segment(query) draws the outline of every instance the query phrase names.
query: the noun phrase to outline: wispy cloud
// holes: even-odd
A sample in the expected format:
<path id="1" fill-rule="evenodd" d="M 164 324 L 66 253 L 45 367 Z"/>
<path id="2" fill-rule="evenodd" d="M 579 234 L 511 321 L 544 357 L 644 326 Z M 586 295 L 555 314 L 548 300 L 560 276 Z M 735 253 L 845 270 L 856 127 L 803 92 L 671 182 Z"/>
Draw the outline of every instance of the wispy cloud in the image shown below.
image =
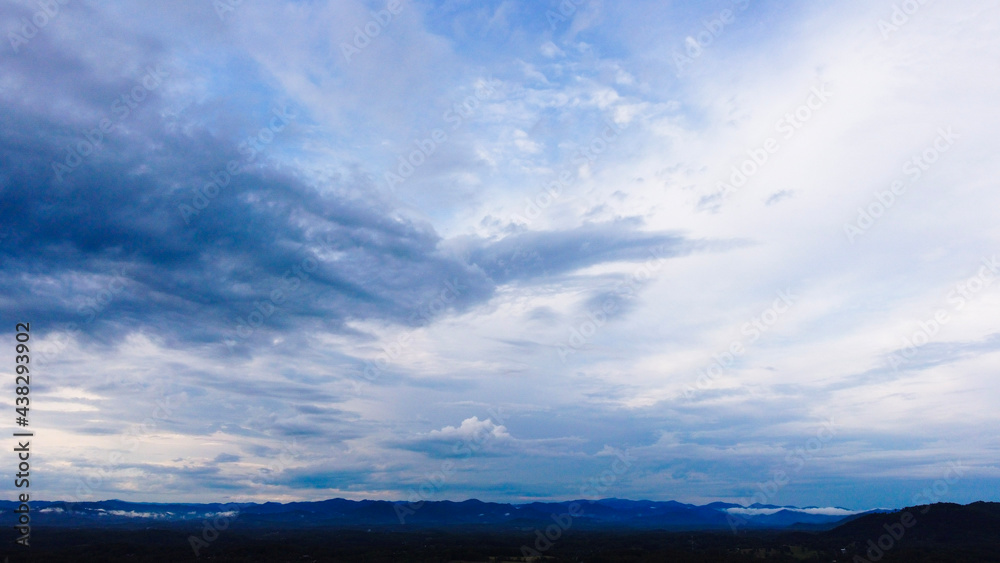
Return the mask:
<path id="1" fill-rule="evenodd" d="M 1000 51 L 1000 9 L 985 0 L 931 3 L 893 24 L 893 2 L 779 6 L 772 2 L 665 3 L 659 2 L 291 2 L 67 3 L 29 29 L 39 5 L 19 0 L 0 7 L 0 280 L 0 315 L 8 325 L 30 321 L 39 384 L 31 390 L 51 429 L 47 495 L 140 500 L 288 500 L 332 497 L 399 499 L 453 456 L 455 444 L 487 437 L 435 493 L 440 498 L 572 498 L 582 482 L 608 469 L 608 451 L 628 451 L 635 463 L 614 484 L 616 496 L 701 501 L 742 499 L 781 470 L 818 417 L 836 417 L 838 435 L 771 500 L 776 504 L 861 507 L 902 505 L 931 467 L 960 458 L 969 469 L 944 500 L 973 501 L 997 487 L 996 444 L 981 438 L 995 425 L 998 291 L 981 265 L 1000 249 L 996 223 L 997 81 L 990 72 Z M 795 304 L 770 321 L 776 291 L 792 287 Z M 291 439 L 302 447 L 280 467 L 268 465 Z M 414 167 L 401 182 L 386 183 L 402 161 Z M 698 386 L 700 373 L 718 364 L 709 384 Z M 493 405 L 508 413 L 501 422 L 484 414 Z"/>

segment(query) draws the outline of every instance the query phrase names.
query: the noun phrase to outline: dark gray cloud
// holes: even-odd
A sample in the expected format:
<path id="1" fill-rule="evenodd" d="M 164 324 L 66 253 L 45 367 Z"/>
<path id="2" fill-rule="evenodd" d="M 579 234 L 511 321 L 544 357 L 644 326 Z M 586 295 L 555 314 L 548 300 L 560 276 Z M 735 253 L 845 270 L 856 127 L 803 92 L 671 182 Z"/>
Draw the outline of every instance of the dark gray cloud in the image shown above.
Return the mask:
<path id="1" fill-rule="evenodd" d="M 466 241 L 469 260 L 487 273 L 494 282 L 501 284 L 560 275 L 600 263 L 621 261 L 634 262 L 685 255 L 696 250 L 707 250 L 712 244 L 688 240 L 679 233 L 640 231 L 641 222 L 632 218 L 602 223 L 589 223 L 574 229 L 562 231 L 526 231 L 484 244 L 479 239 Z"/>
<path id="2" fill-rule="evenodd" d="M 2 93 L 0 152 L 0 208 L 10 235 L 0 250 L 0 288 L 17 303 L 17 313 L 48 327 L 72 322 L 95 341 L 113 342 L 123 333 L 140 330 L 159 334 L 169 346 L 190 342 L 224 343 L 231 352 L 246 352 L 266 335 L 298 326 L 345 333 L 350 319 L 373 319 L 418 326 L 447 311 L 463 310 L 490 297 L 498 284 L 562 274 L 604 261 L 643 261 L 654 251 L 671 257 L 693 251 L 697 246 L 675 233 L 642 233 L 636 221 L 590 224 L 568 231 L 524 232 L 496 241 L 465 239 L 462 254 L 450 250 L 431 226 L 405 218 L 362 177 L 344 177 L 319 186 L 304 175 L 261 160 L 248 163 L 233 132 L 298 111 L 270 103 L 264 93 L 243 116 L 207 119 L 221 110 L 214 104 L 183 103 L 164 86 L 154 89 L 77 165 L 72 153 L 88 152 L 87 127 L 115 117 L 113 99 L 146 80 L 145 74 L 131 81 L 108 80 L 70 55 L 61 52 L 62 64 L 81 68 L 50 82 L 29 80 L 30 68 L 8 63 L 15 84 L 31 84 L 32 92 L 9 90 Z M 246 164 L 242 173 L 222 183 L 217 194 L 204 186 L 233 160 Z M 62 91 L 70 80 L 78 97 L 42 106 L 30 101 Z M 173 80 L 182 72 L 150 59 L 149 66 Z M 293 145 L 297 134 L 292 123 L 273 144 Z M 88 108 L 89 119 L 78 120 L 66 105 Z"/>
<path id="3" fill-rule="evenodd" d="M 390 462 L 381 473 L 364 466 L 346 470 L 328 462 L 233 479 L 255 457 L 280 459 L 284 452 L 252 441 L 300 442 L 321 451 L 377 434 L 383 423 L 343 410 L 354 391 L 336 380 L 365 367 L 352 350 L 317 350 L 313 334 L 348 333 L 364 342 L 378 340 L 351 327 L 358 320 L 417 327 L 488 302 L 501 285 L 559 281 L 600 285 L 591 301 L 608 299 L 618 279 L 579 275 L 578 270 L 606 262 L 640 262 L 721 248 L 716 244 L 689 240 L 676 232 L 648 232 L 637 218 L 548 231 L 507 230 L 505 238 L 460 237 L 446 241 L 429 223 L 411 218 L 352 162 L 334 162 L 340 174 L 313 174 L 303 146 L 317 143 L 318 123 L 246 55 L 219 50 L 210 62 L 200 55 L 213 49 L 201 43 L 196 57 L 180 41 L 155 39 L 144 26 L 120 26 L 82 9 L 60 16 L 82 31 L 76 40 L 51 28 L 16 57 L 0 57 L 0 289 L 8 300 L 0 316 L 37 323 L 39 333 L 73 325 L 84 344 L 120 359 L 125 336 L 140 332 L 160 346 L 203 355 L 235 353 L 240 359 L 301 358 L 306 353 L 322 367 L 266 369 L 248 376 L 250 362 L 230 361 L 195 368 L 181 360 L 151 359 L 148 364 L 78 372 L 70 355 L 54 359 L 51 379 L 37 388 L 41 393 L 72 384 L 100 397 L 73 401 L 99 410 L 53 412 L 53 421 L 88 438 L 119 435 L 114 448 L 129 449 L 161 433 L 179 433 L 195 440 L 224 434 L 233 440 L 192 461 L 180 457 L 167 464 L 74 459 L 72 472 L 57 478 L 73 491 L 77 475 L 139 471 L 150 487 L 166 493 L 246 490 L 248 479 L 299 488 L 398 489 L 403 479 L 418 480 L 420 473 Z M 376 440 L 380 449 L 433 460 L 475 458 L 477 462 L 572 456 L 580 448 L 598 452 L 606 441 L 581 439 L 569 420 L 559 420 L 559 431 L 539 434 L 523 425 L 513 437 L 503 426 L 465 417 L 423 433 L 393 432 Z M 399 361 L 370 384 L 471 396 L 482 373 L 413 374 Z M 622 426 L 610 438 L 651 442 L 650 430 Z M 539 307 L 532 316 L 543 323 L 558 321 L 556 311 Z M 525 351 L 542 345 L 524 339 L 504 340 Z M 222 174 L 232 161 L 242 166 L 240 175 Z M 259 146 L 248 157 L 249 136 L 257 136 Z M 116 401 L 122 390 L 142 399 Z M 109 477 L 105 489 L 120 493 Z"/>
<path id="4" fill-rule="evenodd" d="M 0 249 L 0 288 L 16 300 L 18 312 L 45 326 L 76 322 L 90 336 L 112 339 L 122 332 L 141 328 L 158 332 L 172 341 L 250 341 L 252 334 L 306 320 L 336 331 L 350 318 L 376 318 L 416 324 L 428 321 L 427 315 L 413 315 L 415 306 L 431 300 L 452 282 L 464 289 L 445 308 L 461 308 L 491 295 L 492 286 L 480 271 L 438 250 L 439 238 L 430 226 L 402 219 L 359 180 L 346 177 L 335 185 L 315 186 L 293 172 L 278 171 L 275 166 L 249 166 L 194 216 L 181 213 L 211 176 L 239 156 L 239 142 L 213 129 L 197 106 L 166 117 L 167 102 L 150 93 L 126 123 L 104 135 L 96 150 L 75 128 L 89 124 L 63 105 L 84 106 L 101 121 L 99 104 L 132 85 L 111 84 L 84 68 L 76 75 L 54 73 L 64 82 L 75 82 L 77 98 L 39 107 L 31 101 L 64 90 L 65 84 L 34 81 L 31 69 L 12 63 L 6 65 L 14 83 L 31 84 L 33 91 L 4 90 L 0 118 L 0 207 L 9 235 Z M 268 122 L 270 111 L 262 119 L 249 110 L 246 122 Z M 255 311 L 266 318 L 259 332 L 255 328 Z M 93 152 L 78 162 L 71 152 Z"/>
<path id="5" fill-rule="evenodd" d="M 463 311 L 490 298 L 498 285 L 562 274 L 606 261 L 645 261 L 652 250 L 674 257 L 696 248 L 679 234 L 641 232 L 638 220 L 594 223 L 566 231 L 520 232 L 499 240 L 442 240 L 431 225 L 405 217 L 362 173 L 347 173 L 319 182 L 299 167 L 282 166 L 281 155 L 295 154 L 314 124 L 306 110 L 289 103 L 257 65 L 243 59 L 228 60 L 223 67 L 176 63 L 184 59 L 183 46 L 100 22 L 88 20 L 87 38 L 104 28 L 109 38 L 92 49 L 80 49 L 62 33 L 43 33 L 17 56 L 0 60 L 5 86 L 0 92 L 0 215 L 4 236 L 0 249 L 0 289 L 15 305 L 2 311 L 5 316 L 31 319 L 43 328 L 67 327 L 94 344 L 112 345 L 131 332 L 155 334 L 163 345 L 177 347 L 206 343 L 243 356 L 278 334 L 292 329 L 350 333 L 349 321 L 361 319 L 419 327 L 448 312 Z M 94 54 L 115 45 L 128 45 L 113 63 Z M 209 72 L 214 88 L 191 90 L 207 78 L 198 72 Z M 66 19 L 91 17 L 82 9 L 59 16 Z M 234 161 L 242 170 L 237 176 L 226 171 Z"/>

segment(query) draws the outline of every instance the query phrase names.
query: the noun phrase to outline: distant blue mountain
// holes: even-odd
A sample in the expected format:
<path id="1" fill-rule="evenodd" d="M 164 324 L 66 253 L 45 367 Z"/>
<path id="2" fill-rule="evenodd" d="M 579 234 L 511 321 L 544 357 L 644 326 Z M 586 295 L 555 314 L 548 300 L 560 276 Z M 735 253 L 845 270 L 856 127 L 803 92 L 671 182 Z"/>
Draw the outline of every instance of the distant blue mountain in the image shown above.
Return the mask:
<path id="1" fill-rule="evenodd" d="M 480 526 L 530 529 L 547 526 L 573 509 L 572 525 L 577 529 L 615 528 L 681 530 L 831 528 L 860 514 L 838 508 L 822 509 L 754 504 L 747 508 L 737 504 L 717 502 L 702 506 L 670 501 L 629 500 L 611 498 L 594 501 L 535 502 L 526 504 L 492 503 L 473 499 L 460 502 L 446 501 L 431 501 L 415 504 L 400 502 L 334 499 L 312 502 L 247 504 L 227 503 L 194 504 L 188 503 L 134 503 L 117 500 L 71 503 L 60 501 L 36 501 L 31 503 L 33 525 L 60 527 L 112 527 L 135 528 L 189 526 L 199 524 L 206 519 L 226 519 L 241 527 L 292 528 L 315 527 L 351 528 L 461 527 Z M 0 512 L 7 513 L 15 510 L 19 503 L 0 500 Z"/>

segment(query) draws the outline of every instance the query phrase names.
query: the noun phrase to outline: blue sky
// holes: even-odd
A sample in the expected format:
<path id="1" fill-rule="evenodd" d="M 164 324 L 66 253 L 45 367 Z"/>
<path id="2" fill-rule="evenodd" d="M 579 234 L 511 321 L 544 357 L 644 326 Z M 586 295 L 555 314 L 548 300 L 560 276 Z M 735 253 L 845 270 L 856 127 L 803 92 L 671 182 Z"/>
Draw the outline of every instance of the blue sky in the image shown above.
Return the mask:
<path id="1" fill-rule="evenodd" d="M 6 2 L 0 15 L 0 315 L 5 326 L 31 321 L 35 357 L 31 424 L 38 432 L 32 489 L 46 499 L 166 501 L 280 501 L 330 498 L 536 500 L 595 496 L 871 508 L 939 501 L 996 499 L 1000 283 L 996 139 L 1000 9 L 991 2 L 680 2 L 573 0 L 567 2 L 180 0 L 166 5 L 75 0 L 46 10 L 34 2 Z"/>

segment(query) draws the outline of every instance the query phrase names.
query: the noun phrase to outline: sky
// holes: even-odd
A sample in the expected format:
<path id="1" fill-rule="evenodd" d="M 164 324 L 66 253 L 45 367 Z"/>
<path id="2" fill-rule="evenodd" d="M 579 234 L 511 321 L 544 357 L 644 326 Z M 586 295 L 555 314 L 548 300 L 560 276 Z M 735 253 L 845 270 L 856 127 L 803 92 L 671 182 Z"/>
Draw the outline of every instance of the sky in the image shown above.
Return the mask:
<path id="1" fill-rule="evenodd" d="M 283 501 L 336 499 L 523 501 L 614 497 L 704 503 L 718 501 L 858 509 L 997 499 L 999 487 L 1000 225 L 998 214 L 1000 5 L 989 1 L 839 1 L 377 0 L 178 0 L 167 3 L 7 0 L 0 7 L 0 302 L 2 372 L 13 380 L 15 322 L 31 323 L 32 499 L 172 502 Z M 13 498 L 13 462 L 4 462 L 5 496 Z M 8 428 L 14 432 L 14 386 L 7 384 Z"/>

